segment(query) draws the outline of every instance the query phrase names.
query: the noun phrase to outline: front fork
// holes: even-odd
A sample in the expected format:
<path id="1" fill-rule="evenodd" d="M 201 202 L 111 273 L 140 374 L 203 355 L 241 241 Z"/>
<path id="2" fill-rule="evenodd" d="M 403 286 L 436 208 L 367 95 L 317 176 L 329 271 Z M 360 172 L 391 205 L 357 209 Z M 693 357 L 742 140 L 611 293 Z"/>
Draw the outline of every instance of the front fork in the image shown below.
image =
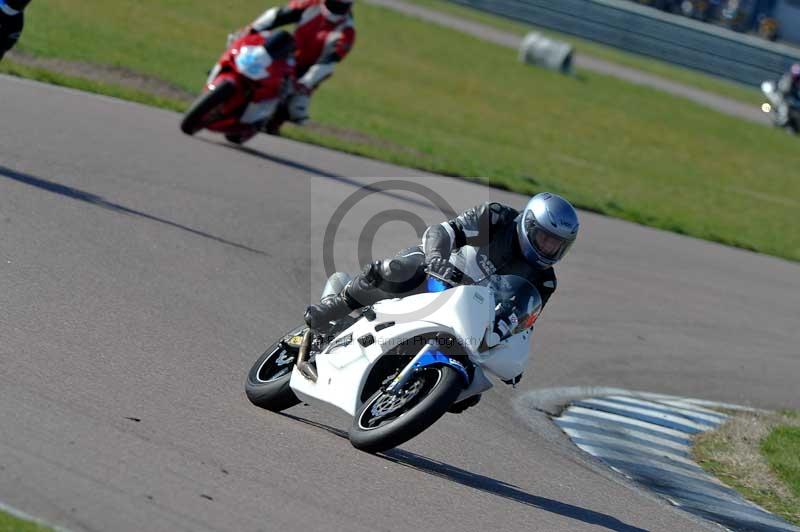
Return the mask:
<path id="1" fill-rule="evenodd" d="M 211 89 L 214 82 L 221 71 L 221 67 L 219 63 L 216 63 L 213 68 L 209 72 L 209 74 L 206 83 L 206 88 Z"/>
<path id="2" fill-rule="evenodd" d="M 386 391 L 397 396 L 413 375 L 413 374 L 425 367 L 439 365 L 445 365 L 453 368 L 463 377 L 465 389 L 470 383 L 470 377 L 464 365 L 455 359 L 447 356 L 435 349 L 436 345 L 434 341 L 429 341 L 412 359 L 389 385 Z"/>

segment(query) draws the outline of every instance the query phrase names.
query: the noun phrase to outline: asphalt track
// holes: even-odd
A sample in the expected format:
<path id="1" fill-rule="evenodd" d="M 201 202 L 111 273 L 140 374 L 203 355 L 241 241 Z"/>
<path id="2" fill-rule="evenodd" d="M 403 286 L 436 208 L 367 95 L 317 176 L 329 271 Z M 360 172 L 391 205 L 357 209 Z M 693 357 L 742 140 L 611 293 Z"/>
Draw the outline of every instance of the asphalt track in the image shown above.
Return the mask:
<path id="1" fill-rule="evenodd" d="M 120 101 L 0 76 L 0 437 L 0 501 L 75 531 L 298 530 L 616 530 L 715 530 L 633 486 L 579 453 L 539 411 L 514 412 L 526 391 L 553 386 L 606 385 L 768 407 L 800 407 L 797 384 L 800 373 L 800 265 L 584 213 L 581 239 L 560 270 L 560 289 L 538 326 L 533 365 L 516 391 L 504 386 L 489 391 L 480 405 L 460 416 L 448 415 L 423 435 L 385 457 L 357 453 L 341 435 L 348 418 L 327 407 L 297 406 L 282 417 L 250 406 L 242 391 L 246 371 L 267 343 L 298 322 L 301 310 L 323 283 L 318 244 L 333 210 L 371 176 L 400 177 L 442 193 L 456 210 L 489 198 L 521 205 L 523 197 L 275 138 L 256 138 L 248 151 L 227 147 L 215 137 L 187 138 L 178 131 L 178 115 Z M 339 268 L 355 268 L 356 240 L 369 215 L 388 209 L 417 213 L 429 223 L 443 216 L 424 198 L 403 192 L 374 194 L 345 215 L 335 245 Z M 373 251 L 381 255 L 416 240 L 407 223 L 392 222 L 379 229 Z"/>
<path id="2" fill-rule="evenodd" d="M 756 106 L 745 103 L 639 70 L 589 56 L 583 55 L 578 47 L 575 55 L 574 64 L 577 69 L 614 77 L 635 84 L 644 86 L 687 99 L 721 113 L 762 124 L 772 124 L 771 119 Z M 488 25 L 400 0 L 367 0 L 370 4 L 378 5 L 449 28 L 454 29 L 492 43 L 515 49 L 519 47 L 520 37 L 513 33 L 497 29 Z"/>

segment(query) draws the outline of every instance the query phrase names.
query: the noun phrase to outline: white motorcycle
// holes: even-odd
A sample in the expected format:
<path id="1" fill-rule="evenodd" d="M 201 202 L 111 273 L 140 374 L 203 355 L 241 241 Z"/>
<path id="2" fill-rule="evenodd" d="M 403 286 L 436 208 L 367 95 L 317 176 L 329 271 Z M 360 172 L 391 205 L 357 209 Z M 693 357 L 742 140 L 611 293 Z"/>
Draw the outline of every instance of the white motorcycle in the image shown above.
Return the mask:
<path id="1" fill-rule="evenodd" d="M 505 382 L 515 384 L 527 365 L 532 327 L 542 309 L 541 295 L 528 280 L 514 275 L 483 275 L 475 270 L 475 276 L 464 275 L 472 283 L 451 287 L 438 278 L 427 276 L 427 292 L 399 299 L 384 300 L 345 319 L 326 338 L 304 327 L 297 328 L 268 349 L 254 364 L 247 377 L 246 392 L 252 404 L 274 411 L 284 410 L 302 401 L 317 400 L 334 405 L 354 417 L 349 439 L 356 448 L 373 453 L 384 451 L 406 442 L 428 428 L 447 412 L 458 412 L 477 403 L 481 393 L 493 387 L 486 374 L 493 374 Z M 345 274 L 333 274 L 322 296 L 339 291 L 349 279 Z M 463 255 L 454 255 L 452 262 L 464 264 Z"/>
<path id="2" fill-rule="evenodd" d="M 776 84 L 771 81 L 764 81 L 761 85 L 761 89 L 768 102 L 763 103 L 761 108 L 763 112 L 769 114 L 775 126 L 786 129 L 789 133 L 798 134 L 800 131 L 800 109 L 793 105 L 788 104 L 778 90 Z"/>

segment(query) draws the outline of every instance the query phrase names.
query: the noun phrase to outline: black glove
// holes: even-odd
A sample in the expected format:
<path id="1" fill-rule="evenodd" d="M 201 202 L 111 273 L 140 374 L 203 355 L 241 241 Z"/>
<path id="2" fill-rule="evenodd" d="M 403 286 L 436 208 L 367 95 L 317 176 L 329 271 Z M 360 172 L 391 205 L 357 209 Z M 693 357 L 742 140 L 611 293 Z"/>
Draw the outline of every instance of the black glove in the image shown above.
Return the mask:
<path id="1" fill-rule="evenodd" d="M 444 280 L 450 281 L 454 275 L 455 270 L 448 260 L 435 256 L 427 261 L 426 265 L 426 269 L 429 274 Z"/>

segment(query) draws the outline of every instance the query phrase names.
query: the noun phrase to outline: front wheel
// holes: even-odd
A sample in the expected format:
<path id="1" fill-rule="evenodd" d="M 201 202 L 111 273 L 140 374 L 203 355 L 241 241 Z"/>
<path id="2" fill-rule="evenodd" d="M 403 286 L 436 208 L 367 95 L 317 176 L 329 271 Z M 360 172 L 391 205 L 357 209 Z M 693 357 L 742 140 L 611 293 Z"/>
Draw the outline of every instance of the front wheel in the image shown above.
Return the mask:
<path id="1" fill-rule="evenodd" d="M 382 452 L 397 446 L 413 438 L 428 428 L 446 413 L 463 389 L 463 379 L 455 369 L 447 366 L 428 366 L 416 372 L 403 388 L 395 393 L 380 390 L 371 396 L 356 412 L 350 432 L 350 440 L 353 446 L 361 450 L 372 453 Z"/>
<path id="2" fill-rule="evenodd" d="M 302 337 L 305 328 L 299 328 L 269 348 L 262 354 L 249 371 L 245 385 L 245 392 L 251 403 L 262 408 L 277 412 L 298 404 L 300 401 L 289 386 L 292 370 L 297 359 L 299 343 L 297 339 Z"/>
<path id="3" fill-rule="evenodd" d="M 194 102 L 186 113 L 181 123 L 181 131 L 188 135 L 193 135 L 205 127 L 210 123 L 209 116 L 227 101 L 236 91 L 236 87 L 233 81 L 229 80 L 225 80 L 213 89 L 203 94 Z"/>

